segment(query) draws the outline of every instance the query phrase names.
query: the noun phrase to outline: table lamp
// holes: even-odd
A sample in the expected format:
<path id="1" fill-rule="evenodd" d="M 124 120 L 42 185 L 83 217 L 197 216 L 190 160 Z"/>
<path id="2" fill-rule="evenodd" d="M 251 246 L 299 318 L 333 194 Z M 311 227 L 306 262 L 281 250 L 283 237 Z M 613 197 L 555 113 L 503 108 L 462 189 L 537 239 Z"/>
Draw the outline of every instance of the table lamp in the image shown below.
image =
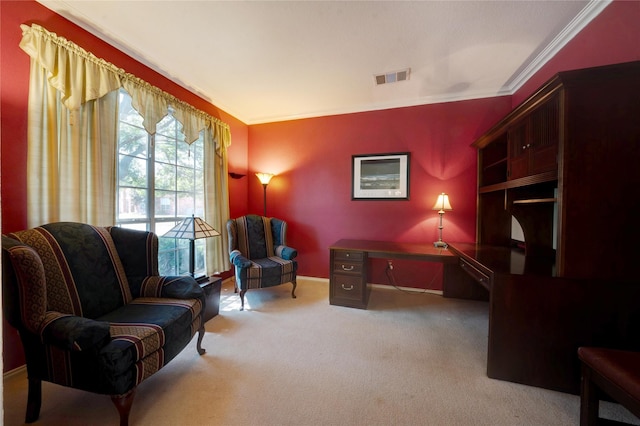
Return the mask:
<path id="1" fill-rule="evenodd" d="M 448 195 L 443 192 L 438 197 L 432 209 L 434 210 L 438 210 L 439 218 L 439 240 L 433 243 L 435 247 L 445 248 L 449 245 L 442 240 L 443 218 L 445 211 L 449 211 L 453 209 L 450 204 Z"/>
<path id="2" fill-rule="evenodd" d="M 190 240 L 189 249 L 189 272 L 192 277 L 194 277 L 195 262 L 195 240 L 197 239 L 213 237 L 221 235 L 214 228 L 199 217 L 191 216 L 192 217 L 187 217 L 162 236 L 166 238 L 188 239 Z"/>

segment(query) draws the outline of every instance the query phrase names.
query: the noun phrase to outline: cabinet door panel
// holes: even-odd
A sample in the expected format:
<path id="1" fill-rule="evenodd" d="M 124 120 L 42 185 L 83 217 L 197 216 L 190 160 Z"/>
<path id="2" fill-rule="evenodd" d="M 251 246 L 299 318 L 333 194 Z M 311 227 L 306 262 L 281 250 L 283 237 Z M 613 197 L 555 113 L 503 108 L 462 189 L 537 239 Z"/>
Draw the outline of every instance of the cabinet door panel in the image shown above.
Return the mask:
<path id="1" fill-rule="evenodd" d="M 548 171 L 552 171 L 557 169 L 557 145 L 551 145 L 538 148 L 531 150 L 530 169 L 530 174 L 536 174 Z"/>
<path id="2" fill-rule="evenodd" d="M 508 131 L 509 145 L 509 179 L 511 180 L 527 176 L 529 167 L 529 142 L 527 121 L 515 126 Z"/>

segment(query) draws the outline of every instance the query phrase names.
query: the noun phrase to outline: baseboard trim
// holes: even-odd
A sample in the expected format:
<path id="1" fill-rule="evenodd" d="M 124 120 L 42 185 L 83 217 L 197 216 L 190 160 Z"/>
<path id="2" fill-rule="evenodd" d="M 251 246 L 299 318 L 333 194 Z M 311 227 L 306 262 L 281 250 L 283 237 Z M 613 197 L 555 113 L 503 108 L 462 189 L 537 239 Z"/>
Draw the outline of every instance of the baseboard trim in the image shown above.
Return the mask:
<path id="1" fill-rule="evenodd" d="M 409 287 L 395 286 L 384 284 L 370 284 L 373 288 L 384 289 L 396 289 L 407 292 L 419 294 L 424 293 L 428 293 L 442 296 L 444 291 L 439 290 L 425 289 L 421 288 Z"/>
<path id="2" fill-rule="evenodd" d="M 3 374 L 3 378 L 6 379 L 22 374 L 26 374 L 26 364 L 6 372 Z"/>
<path id="3" fill-rule="evenodd" d="M 329 284 L 329 280 L 328 278 L 324 278 L 308 276 L 304 276 L 298 275 L 297 278 L 302 279 L 309 281 L 313 281 L 325 283 Z"/>

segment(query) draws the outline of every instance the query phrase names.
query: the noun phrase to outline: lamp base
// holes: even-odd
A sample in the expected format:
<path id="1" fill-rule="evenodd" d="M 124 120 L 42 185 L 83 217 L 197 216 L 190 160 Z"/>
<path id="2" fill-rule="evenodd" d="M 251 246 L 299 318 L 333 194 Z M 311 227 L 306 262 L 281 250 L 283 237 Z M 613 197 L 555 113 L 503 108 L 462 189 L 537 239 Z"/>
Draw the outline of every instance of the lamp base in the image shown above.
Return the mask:
<path id="1" fill-rule="evenodd" d="M 434 247 L 439 248 L 448 248 L 448 244 L 443 241 L 439 240 L 441 241 L 438 241 L 434 242 Z"/>

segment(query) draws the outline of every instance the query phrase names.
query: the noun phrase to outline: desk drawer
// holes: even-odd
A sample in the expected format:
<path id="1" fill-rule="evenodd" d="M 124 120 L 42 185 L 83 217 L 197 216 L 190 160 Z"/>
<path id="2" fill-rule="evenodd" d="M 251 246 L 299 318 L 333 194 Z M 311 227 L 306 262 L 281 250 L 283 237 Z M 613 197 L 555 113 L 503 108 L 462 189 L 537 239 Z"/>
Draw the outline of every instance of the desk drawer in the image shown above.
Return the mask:
<path id="1" fill-rule="evenodd" d="M 491 282 L 490 277 L 472 265 L 468 262 L 461 258 L 460 259 L 460 267 L 470 276 L 475 280 L 481 284 L 488 290 L 490 290 Z"/>
<path id="2" fill-rule="evenodd" d="M 362 262 L 364 258 L 364 252 L 360 251 L 344 250 L 333 250 L 335 260 L 345 260 L 357 262 L 359 261 Z"/>
<path id="3" fill-rule="evenodd" d="M 334 297 L 340 299 L 348 299 L 356 301 L 361 301 L 363 298 L 363 289 L 362 278 L 359 276 L 355 276 L 339 274 L 334 274 L 331 284 L 331 289 Z"/>
<path id="4" fill-rule="evenodd" d="M 340 261 L 336 259 L 333 265 L 333 271 L 337 273 L 343 273 L 362 274 L 363 270 L 363 263 L 361 262 L 358 263 L 349 261 Z"/>

